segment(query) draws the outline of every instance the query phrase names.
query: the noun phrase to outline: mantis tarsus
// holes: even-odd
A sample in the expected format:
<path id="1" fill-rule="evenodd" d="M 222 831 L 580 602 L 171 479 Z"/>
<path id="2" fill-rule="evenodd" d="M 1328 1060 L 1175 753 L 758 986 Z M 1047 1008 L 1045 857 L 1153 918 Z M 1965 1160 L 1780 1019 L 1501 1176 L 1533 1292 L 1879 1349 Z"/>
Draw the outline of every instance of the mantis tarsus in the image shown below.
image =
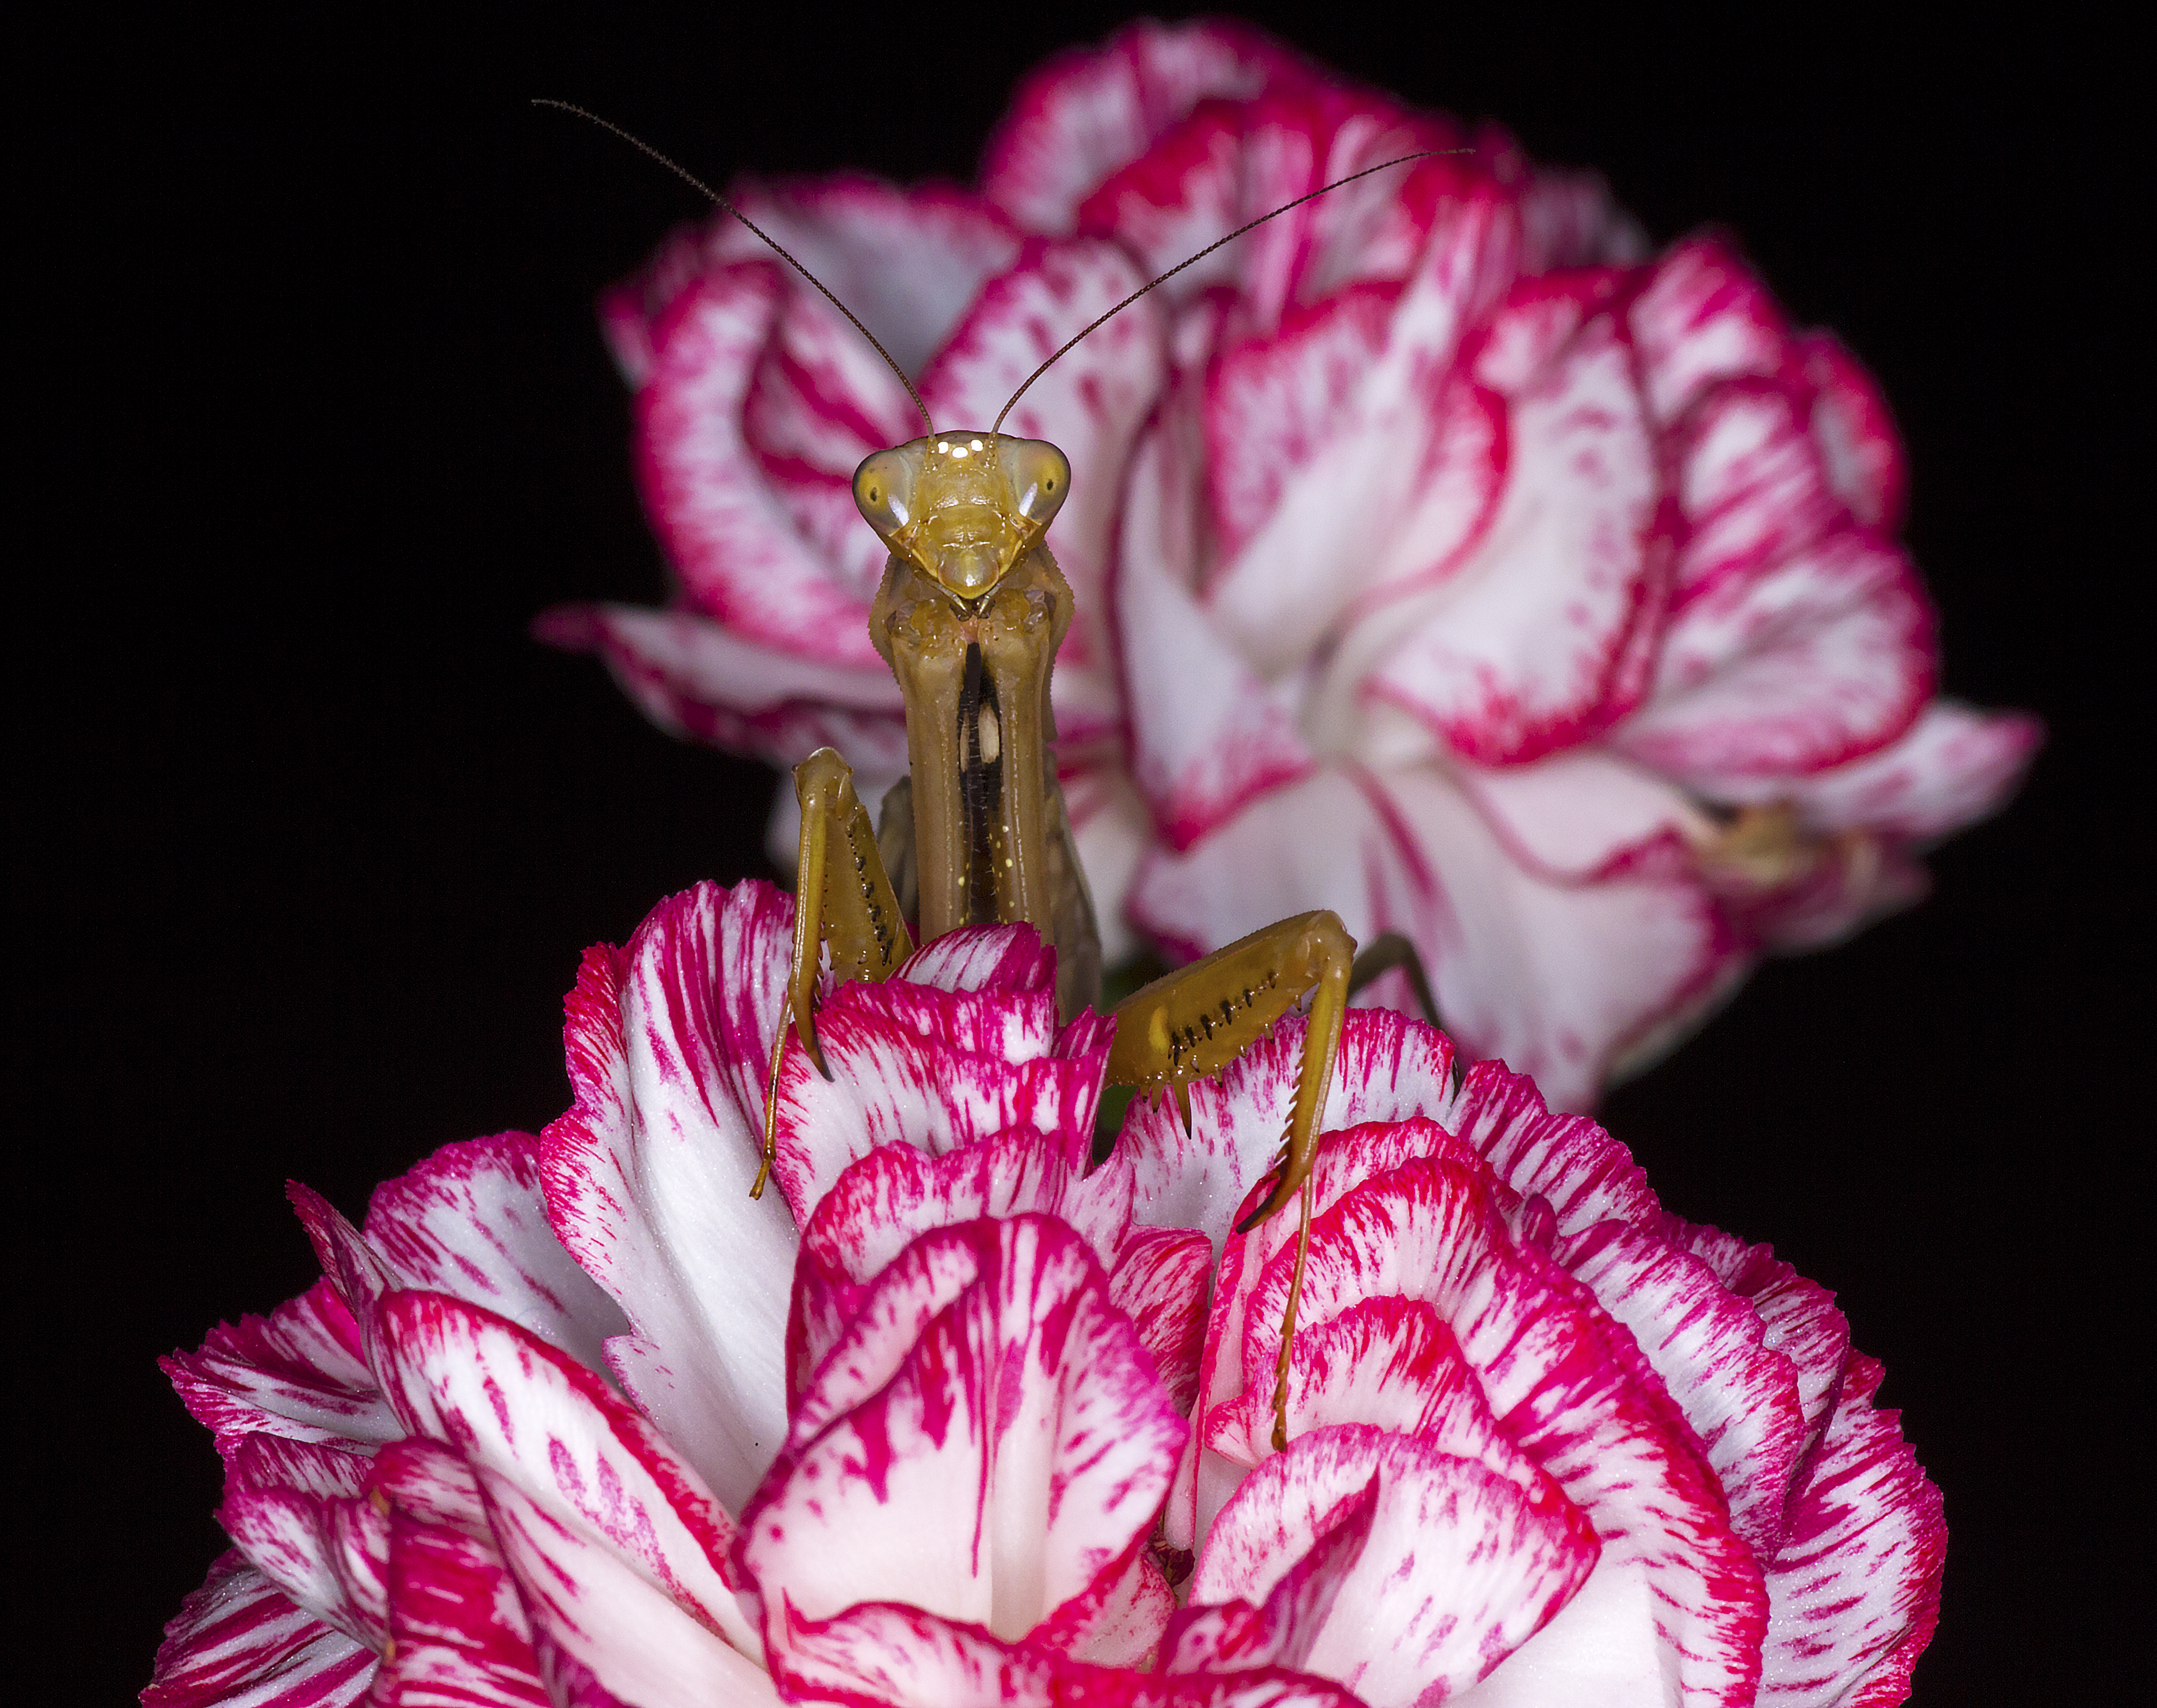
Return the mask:
<path id="1" fill-rule="evenodd" d="M 1346 176 L 1251 221 L 1152 280 L 1077 333 L 1029 375 L 988 429 L 938 432 L 914 383 L 858 319 L 790 254 L 723 198 L 635 136 L 583 109 L 547 100 L 614 132 L 684 178 L 761 239 L 837 307 L 898 373 L 928 430 L 924 436 L 868 456 L 852 478 L 856 506 L 891 553 L 871 611 L 870 639 L 895 674 L 904 704 L 910 772 L 887 793 L 873 828 L 843 758 L 826 747 L 795 769 L 801 818 L 795 929 L 785 1003 L 773 1047 L 763 1164 L 751 1194 L 761 1195 L 774 1158 L 773 1105 L 789 1029 L 820 1072 L 815 995 L 826 953 L 834 979 L 882 980 L 897 970 L 915 945 L 970 923 L 1025 922 L 1056 948 L 1058 1002 L 1067 1019 L 1099 997 L 1100 954 L 1095 918 L 1052 759 L 1051 671 L 1073 614 L 1073 594 L 1044 538 L 1072 483 L 1068 461 L 1053 445 L 999 431 L 1018 397 L 1078 341 L 1161 281 L 1264 221 L 1352 180 L 1441 151 L 1414 152 Z M 1274 1446 L 1285 1448 L 1287 1375 L 1312 1212 L 1311 1165 L 1351 990 L 1405 960 L 1426 1011 L 1429 990 L 1404 942 L 1384 938 L 1362 958 L 1338 917 L 1322 910 L 1282 920 L 1150 983 L 1118 1004 L 1107 1080 L 1151 1096 L 1174 1095 L 1188 1120 L 1188 1083 L 1223 1071 L 1310 996 L 1292 1110 L 1265 1198 L 1238 1231 L 1247 1231 L 1302 1198 L 1275 1386 Z"/>

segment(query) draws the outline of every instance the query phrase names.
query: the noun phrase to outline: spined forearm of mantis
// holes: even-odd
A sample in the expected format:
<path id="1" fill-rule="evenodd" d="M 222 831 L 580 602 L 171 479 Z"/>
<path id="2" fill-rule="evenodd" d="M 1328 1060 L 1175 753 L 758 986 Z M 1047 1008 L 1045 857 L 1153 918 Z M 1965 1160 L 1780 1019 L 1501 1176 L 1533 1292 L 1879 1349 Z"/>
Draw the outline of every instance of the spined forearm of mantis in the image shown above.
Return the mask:
<path id="1" fill-rule="evenodd" d="M 1067 458 L 1053 445 L 998 431 L 1018 397 L 1073 345 L 1155 286 L 1268 219 L 1356 178 L 1426 157 L 1428 150 L 1350 174 L 1226 234 L 1083 328 L 1030 375 L 988 429 L 937 432 L 914 384 L 857 318 L 792 256 L 709 188 L 616 126 L 564 103 L 544 101 L 590 119 L 669 167 L 753 231 L 836 305 L 896 371 L 929 430 L 924 436 L 866 458 L 853 476 L 857 507 L 891 553 L 871 614 L 870 638 L 898 681 L 905 710 L 910 774 L 889 790 L 873 829 L 842 755 L 820 749 L 795 769 L 801 825 L 792 962 L 767 1086 L 764 1164 L 750 1191 L 760 1196 L 775 1158 L 776 1093 L 789 1037 L 821 1073 L 814 1001 L 824 965 L 838 982 L 888 979 L 921 941 L 975 923 L 1025 922 L 1057 949 L 1058 1003 L 1066 1019 L 1099 998 L 1100 951 L 1095 918 L 1053 762 L 1053 662 L 1073 616 L 1073 594 L 1045 540 L 1073 478 Z M 1287 1380 L 1313 1209 L 1311 1168 L 1350 994 L 1379 973 L 1403 964 L 1430 1017 L 1429 989 L 1406 942 L 1388 934 L 1361 956 L 1337 916 L 1320 910 L 1278 922 L 1146 985 L 1116 1006 L 1108 1081 L 1175 1099 L 1188 1123 L 1188 1084 L 1223 1071 L 1309 997 L 1295 1098 L 1266 1197 L 1238 1231 L 1245 1232 L 1300 1199 L 1300 1222 L 1274 1394 L 1275 1449 L 1287 1447 Z"/>

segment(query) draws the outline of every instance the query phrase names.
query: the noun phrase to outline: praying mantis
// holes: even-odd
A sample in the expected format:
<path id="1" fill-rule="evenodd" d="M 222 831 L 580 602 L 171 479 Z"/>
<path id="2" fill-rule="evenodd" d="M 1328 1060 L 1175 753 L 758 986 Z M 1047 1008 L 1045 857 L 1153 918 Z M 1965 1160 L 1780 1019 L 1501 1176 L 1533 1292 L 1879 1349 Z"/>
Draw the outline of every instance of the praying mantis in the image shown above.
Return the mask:
<path id="1" fill-rule="evenodd" d="M 1094 908 L 1053 761 L 1052 669 L 1073 613 L 1073 597 L 1045 538 L 1073 480 L 1068 458 L 1050 442 L 1001 434 L 1002 422 L 1028 388 L 1078 342 L 1152 288 L 1259 224 L 1345 183 L 1444 151 L 1421 151 L 1346 175 L 1237 229 L 1144 286 L 1070 338 L 1027 378 L 986 430 L 938 430 L 911 379 L 863 324 L 796 259 L 728 202 L 630 132 L 570 103 L 540 100 L 609 130 L 683 178 L 754 233 L 836 306 L 898 373 L 923 421 L 924 435 L 867 456 L 852 477 L 856 507 L 891 553 L 870 612 L 870 640 L 897 678 L 904 709 L 909 772 L 888 791 L 873 826 L 843 756 L 827 746 L 795 767 L 801 821 L 795 928 L 785 996 L 772 1047 L 763 1160 L 750 1195 L 761 1196 L 775 1159 L 777 1088 L 789 1036 L 828 1078 L 816 1030 L 816 995 L 826 965 L 837 982 L 888 980 L 923 943 L 970 924 L 1025 923 L 1056 949 L 1058 1005 L 1066 1020 L 1100 997 L 1101 953 Z M 1387 934 L 1362 955 L 1336 914 L 1320 909 L 1279 921 L 1155 980 L 1117 1003 L 1106 1080 L 1147 1097 L 1173 1096 L 1188 1123 L 1190 1083 L 1222 1073 L 1309 998 L 1291 1111 L 1265 1197 L 1237 1228 L 1244 1233 L 1301 1200 L 1274 1399 L 1275 1449 L 1285 1448 L 1287 1379 L 1313 1209 L 1311 1169 L 1350 995 L 1385 970 L 1403 965 L 1427 1013 L 1429 987 L 1406 941 Z"/>

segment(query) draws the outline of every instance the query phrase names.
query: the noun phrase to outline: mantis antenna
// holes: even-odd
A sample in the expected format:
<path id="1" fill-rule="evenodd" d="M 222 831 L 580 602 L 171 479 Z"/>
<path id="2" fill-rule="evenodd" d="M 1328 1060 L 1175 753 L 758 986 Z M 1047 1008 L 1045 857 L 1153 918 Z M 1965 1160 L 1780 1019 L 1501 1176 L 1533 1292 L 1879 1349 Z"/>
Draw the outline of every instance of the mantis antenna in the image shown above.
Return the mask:
<path id="1" fill-rule="evenodd" d="M 559 110 L 584 119 L 619 137 L 677 176 L 742 224 L 811 283 L 867 340 L 901 381 L 932 437 L 935 430 L 928 408 L 908 375 L 865 325 L 796 258 L 733 204 L 668 157 L 622 127 L 573 103 L 546 98 L 533 98 L 533 105 Z"/>
<path id="2" fill-rule="evenodd" d="M 1297 198 L 1228 233 L 1151 280 L 1093 322 L 1063 345 L 1028 376 L 1000 411 L 991 430 L 996 432 L 1013 406 L 1037 379 L 1078 342 L 1151 290 L 1241 235 L 1313 198 L 1373 173 L 1422 159 L 1444 155 L 1471 154 L 1474 148 L 1419 151 L 1357 171 Z"/>

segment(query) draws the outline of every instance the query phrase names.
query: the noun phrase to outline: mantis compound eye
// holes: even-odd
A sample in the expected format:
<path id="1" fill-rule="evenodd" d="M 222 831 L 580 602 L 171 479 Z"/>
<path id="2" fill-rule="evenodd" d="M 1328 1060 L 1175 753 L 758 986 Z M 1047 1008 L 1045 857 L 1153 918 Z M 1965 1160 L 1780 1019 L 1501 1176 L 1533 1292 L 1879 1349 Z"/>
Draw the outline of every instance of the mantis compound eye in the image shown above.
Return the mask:
<path id="1" fill-rule="evenodd" d="M 1044 529 L 1060 507 L 1070 486 L 1071 473 L 1068 460 L 1056 446 L 1045 440 L 1001 437 L 997 443 L 1001 463 L 1010 481 L 1018 514 Z"/>
<path id="2" fill-rule="evenodd" d="M 919 458 L 907 455 L 909 446 L 873 453 L 859 466 L 853 478 L 853 493 L 858 510 L 872 527 L 888 542 L 912 519 L 914 479 Z"/>

